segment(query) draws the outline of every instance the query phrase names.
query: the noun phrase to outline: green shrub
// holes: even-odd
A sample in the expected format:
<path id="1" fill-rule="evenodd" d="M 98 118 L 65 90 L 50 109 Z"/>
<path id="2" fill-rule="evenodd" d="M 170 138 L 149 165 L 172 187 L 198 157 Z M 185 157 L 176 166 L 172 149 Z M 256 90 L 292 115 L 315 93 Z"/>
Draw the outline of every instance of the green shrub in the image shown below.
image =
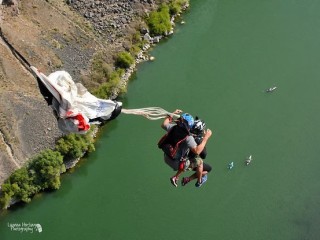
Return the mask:
<path id="1" fill-rule="evenodd" d="M 45 150 L 33 158 L 30 162 L 28 168 L 32 175 L 33 181 L 35 184 L 41 188 L 41 190 L 48 189 L 59 189 L 60 185 L 60 174 L 65 171 L 65 167 L 63 163 L 63 157 L 60 152 L 49 150 Z"/>
<path id="2" fill-rule="evenodd" d="M 3 191 L 5 191 L 4 186 L 5 188 L 5 184 L 2 185 L 3 196 L 1 196 L 0 201 L 0 205 L 1 209 L 4 209 L 8 207 L 12 198 L 12 195 L 10 195 L 6 192 Z"/>
<path id="3" fill-rule="evenodd" d="M 99 98 L 106 99 L 108 98 L 114 89 L 118 87 L 120 80 L 120 76 L 124 74 L 124 70 L 122 69 L 117 69 L 116 71 L 112 72 L 112 74 L 110 76 L 110 80 L 107 82 L 101 84 L 98 88 L 93 91 L 93 94 Z"/>
<path id="4" fill-rule="evenodd" d="M 88 133 L 84 135 L 76 134 L 72 133 L 65 136 L 61 138 L 57 141 L 56 147 L 56 151 L 60 152 L 63 156 L 65 156 L 66 160 L 72 159 L 76 159 L 83 156 L 84 153 L 94 151 L 93 139 L 91 135 L 91 134 L 90 130 Z"/>
<path id="5" fill-rule="evenodd" d="M 170 3 L 169 6 L 169 12 L 171 16 L 173 16 L 177 14 L 181 11 L 181 5 L 176 1 L 174 1 Z"/>
<path id="6" fill-rule="evenodd" d="M 95 56 L 92 62 L 91 69 L 91 79 L 93 82 L 104 83 L 102 82 L 107 82 L 110 78 L 113 71 L 111 66 L 106 63 L 103 58 L 103 55 L 100 53 Z"/>
<path id="7" fill-rule="evenodd" d="M 131 40 L 132 44 L 139 44 L 143 41 L 142 40 L 140 33 L 137 31 L 132 35 Z"/>
<path id="8" fill-rule="evenodd" d="M 164 35 L 170 31 L 172 27 L 170 20 L 169 6 L 165 4 L 162 4 L 158 9 L 157 11 L 154 11 L 150 13 L 148 18 L 146 20 L 148 26 L 150 31 L 150 36 Z"/>
<path id="9" fill-rule="evenodd" d="M 133 56 L 137 57 L 138 53 L 142 50 L 141 49 L 140 47 L 136 45 L 132 45 L 131 49 L 130 47 L 130 52 Z"/>
<path id="10" fill-rule="evenodd" d="M 181 12 L 183 6 L 187 4 L 190 1 L 186 0 L 174 0 L 169 3 L 169 11 L 171 16 L 172 16 L 176 15 Z"/>
<path id="11" fill-rule="evenodd" d="M 127 69 L 128 68 L 134 63 L 134 59 L 130 53 L 128 52 L 120 52 L 117 57 L 115 63 L 116 67 L 121 68 Z"/>
<path id="12" fill-rule="evenodd" d="M 31 200 L 30 197 L 39 191 L 39 187 L 35 186 L 33 182 L 33 178 L 26 167 L 22 167 L 14 172 L 6 181 L 7 186 L 4 186 L 5 189 L 7 189 L 7 194 L 13 196 L 18 199 L 20 199 L 25 202 L 29 202 Z"/>
<path id="13" fill-rule="evenodd" d="M 92 83 L 93 82 L 98 83 L 98 87 L 94 86 L 90 90 L 96 97 L 104 99 L 108 98 L 115 88 L 117 88 L 120 80 L 120 76 L 125 72 L 123 71 L 119 71 L 120 68 L 113 70 L 113 69 L 110 65 L 106 63 L 104 53 L 100 53 L 96 54 L 92 62 L 90 78 Z M 122 60 L 121 58 L 119 65 L 125 65 L 121 63 L 123 62 L 128 62 L 128 60 Z M 129 63 L 132 64 L 132 60 L 134 62 L 133 58 L 130 55 L 129 59 Z M 124 59 L 128 59 L 126 55 Z"/>
<path id="14" fill-rule="evenodd" d="M 93 91 L 93 94 L 99 98 L 104 99 L 108 98 L 110 94 L 111 93 L 113 88 L 111 84 L 107 82 L 108 83 L 102 83 L 98 88 Z"/>
<path id="15" fill-rule="evenodd" d="M 32 196 L 41 190 L 48 189 L 58 189 L 60 186 L 60 173 L 65 172 L 65 167 L 63 163 L 63 156 L 59 152 L 50 150 L 45 150 L 30 160 L 27 166 L 19 169 L 12 173 L 10 177 L 2 185 L 2 195 L 0 198 L 0 202 L 1 208 L 6 208 L 10 203 L 12 199 L 20 200 L 24 202 L 29 202 Z"/>

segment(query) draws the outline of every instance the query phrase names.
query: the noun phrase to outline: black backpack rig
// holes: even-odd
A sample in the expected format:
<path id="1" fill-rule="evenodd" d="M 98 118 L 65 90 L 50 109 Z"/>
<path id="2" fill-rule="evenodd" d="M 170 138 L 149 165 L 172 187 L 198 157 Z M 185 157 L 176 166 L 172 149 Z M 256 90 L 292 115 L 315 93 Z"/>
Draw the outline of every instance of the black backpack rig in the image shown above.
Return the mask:
<path id="1" fill-rule="evenodd" d="M 185 141 L 190 134 L 188 125 L 186 123 L 178 121 L 176 125 L 171 128 L 159 141 L 158 143 L 158 147 L 169 157 L 173 160 L 178 160 L 176 159 L 177 155 L 177 150 L 178 150 L 181 143 Z"/>

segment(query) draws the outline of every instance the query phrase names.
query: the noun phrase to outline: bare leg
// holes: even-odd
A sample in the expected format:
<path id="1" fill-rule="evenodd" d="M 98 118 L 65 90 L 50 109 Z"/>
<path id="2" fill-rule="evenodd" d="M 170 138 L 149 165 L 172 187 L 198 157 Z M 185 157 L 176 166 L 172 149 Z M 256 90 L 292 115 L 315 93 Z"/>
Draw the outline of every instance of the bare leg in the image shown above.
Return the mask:
<path id="1" fill-rule="evenodd" d="M 201 165 L 197 167 L 196 171 L 198 182 L 201 183 L 202 181 L 202 176 L 203 166 L 201 163 Z"/>
<path id="2" fill-rule="evenodd" d="M 179 177 L 183 171 L 183 169 L 179 169 L 174 176 L 170 178 L 170 180 L 171 184 L 175 186 L 176 187 L 178 186 L 178 182 L 177 184 Z"/>
<path id="3" fill-rule="evenodd" d="M 198 157 L 196 167 L 193 168 L 194 172 L 195 171 L 191 176 L 183 178 L 182 181 L 182 186 L 184 186 L 189 182 L 195 179 L 197 179 L 197 184 L 195 185 L 200 185 L 202 182 L 203 175 L 204 176 L 208 174 L 207 167 L 206 170 L 203 170 L 204 166 L 203 164 L 203 160 L 199 158 Z"/>
<path id="4" fill-rule="evenodd" d="M 179 178 L 179 176 L 180 176 L 183 171 L 184 173 L 184 171 L 179 169 L 174 176 L 174 177 Z"/>
<path id="5" fill-rule="evenodd" d="M 197 172 L 193 173 L 190 177 L 189 175 L 189 180 L 191 181 L 197 178 Z M 202 176 L 204 176 L 208 174 L 208 172 L 207 171 L 203 171 L 202 174 Z"/>

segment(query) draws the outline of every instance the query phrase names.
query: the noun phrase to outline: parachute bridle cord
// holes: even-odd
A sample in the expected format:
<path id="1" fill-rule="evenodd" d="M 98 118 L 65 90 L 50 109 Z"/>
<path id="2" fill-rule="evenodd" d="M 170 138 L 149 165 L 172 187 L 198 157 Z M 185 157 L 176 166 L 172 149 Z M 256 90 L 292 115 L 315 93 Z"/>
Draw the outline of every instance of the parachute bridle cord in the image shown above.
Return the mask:
<path id="1" fill-rule="evenodd" d="M 150 120 L 156 120 L 166 118 L 168 115 L 175 119 L 179 118 L 181 116 L 173 113 L 171 113 L 159 107 L 146 107 L 148 108 L 130 109 L 123 109 L 122 108 L 121 113 L 128 114 L 139 115 L 144 117 Z"/>

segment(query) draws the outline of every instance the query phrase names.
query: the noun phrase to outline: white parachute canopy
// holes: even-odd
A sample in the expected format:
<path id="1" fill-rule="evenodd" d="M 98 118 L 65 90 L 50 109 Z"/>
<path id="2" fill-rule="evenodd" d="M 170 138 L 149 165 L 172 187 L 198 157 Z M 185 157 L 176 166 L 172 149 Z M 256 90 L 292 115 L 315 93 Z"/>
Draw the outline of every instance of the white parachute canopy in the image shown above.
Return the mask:
<path id="1" fill-rule="evenodd" d="M 66 133 L 86 133 L 90 128 L 90 124 L 97 123 L 111 119 L 114 119 L 121 111 L 122 103 L 111 100 L 100 99 L 91 94 L 81 83 L 75 83 L 69 73 L 65 71 L 57 71 L 52 73 L 48 76 L 45 75 L 36 68 L 32 66 L 30 67 L 47 89 L 53 96 L 51 104 L 57 115 L 59 129 Z M 98 119 L 100 121 L 94 121 Z"/>

